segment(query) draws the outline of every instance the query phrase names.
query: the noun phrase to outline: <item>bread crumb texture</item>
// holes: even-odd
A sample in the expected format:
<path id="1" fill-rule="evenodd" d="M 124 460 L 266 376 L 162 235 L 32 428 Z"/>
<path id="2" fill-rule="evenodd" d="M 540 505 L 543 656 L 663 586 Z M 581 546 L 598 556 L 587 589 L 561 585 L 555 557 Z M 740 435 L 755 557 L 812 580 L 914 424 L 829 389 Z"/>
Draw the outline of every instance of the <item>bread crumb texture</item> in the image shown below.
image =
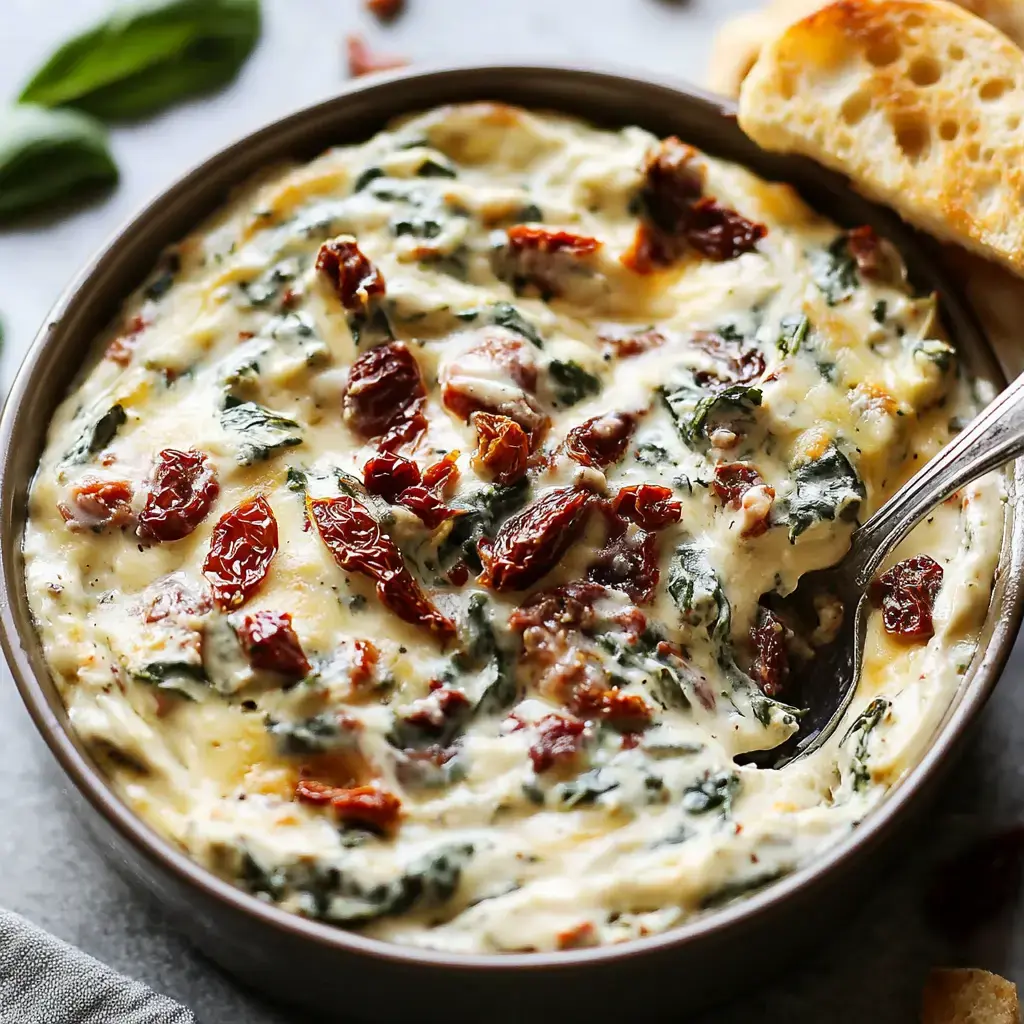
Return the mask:
<path id="1" fill-rule="evenodd" d="M 1000 976 L 981 969 L 933 969 L 923 991 L 921 1024 L 1019 1024 L 1019 1006 L 1016 985 Z"/>
<path id="2" fill-rule="evenodd" d="M 791 26 L 765 48 L 742 86 L 739 115 L 743 130 L 766 149 L 803 153 L 846 174 L 861 191 L 892 206 L 910 222 L 941 238 L 955 241 L 1018 272 L 1024 271 L 1024 220 L 1019 216 L 1024 190 L 1024 53 L 995 27 L 946 0 L 839 0 Z"/>

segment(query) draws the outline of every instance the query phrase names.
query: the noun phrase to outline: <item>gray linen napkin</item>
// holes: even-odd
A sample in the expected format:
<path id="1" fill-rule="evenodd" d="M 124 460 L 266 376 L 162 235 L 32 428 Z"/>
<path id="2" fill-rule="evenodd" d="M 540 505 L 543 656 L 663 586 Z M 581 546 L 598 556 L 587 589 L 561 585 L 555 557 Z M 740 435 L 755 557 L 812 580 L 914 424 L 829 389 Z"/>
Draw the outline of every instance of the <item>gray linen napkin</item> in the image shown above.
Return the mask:
<path id="1" fill-rule="evenodd" d="M 197 1024 L 194 1015 L 183 1006 L 116 972 L 75 948 L 64 943 L 13 913 L 0 910 L 0 1024 Z"/>

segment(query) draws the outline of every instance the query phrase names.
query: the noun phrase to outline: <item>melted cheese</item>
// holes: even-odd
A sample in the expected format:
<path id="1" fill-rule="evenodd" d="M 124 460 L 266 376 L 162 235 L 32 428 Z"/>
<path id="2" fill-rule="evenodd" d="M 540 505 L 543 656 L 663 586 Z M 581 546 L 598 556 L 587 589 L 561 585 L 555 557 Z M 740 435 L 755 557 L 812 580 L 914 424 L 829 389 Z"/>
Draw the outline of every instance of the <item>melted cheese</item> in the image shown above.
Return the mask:
<path id="1" fill-rule="evenodd" d="M 1002 481 L 986 478 L 940 508 L 902 545 L 898 558 L 924 551 L 944 567 L 931 640 L 911 644 L 891 638 L 872 615 L 861 687 L 845 727 L 814 755 L 777 772 L 734 762 L 736 755 L 778 745 L 796 728 L 791 708 L 763 697 L 746 673 L 761 595 L 791 593 L 804 573 L 840 559 L 854 527 L 940 447 L 988 395 L 986 385 L 964 379 L 938 333 L 933 300 L 913 298 L 902 284 L 856 278 L 843 295 L 829 294 L 829 251 L 839 231 L 807 209 L 791 190 L 700 154 L 706 193 L 768 229 L 755 250 L 721 263 L 689 253 L 668 270 L 641 276 L 618 261 L 633 241 L 644 156 L 658 141 L 635 127 L 609 133 L 560 117 L 480 105 L 443 109 L 395 125 L 369 141 L 263 177 L 183 243 L 97 346 L 127 337 L 131 361 L 95 360 L 56 415 L 34 485 L 25 548 L 28 591 L 49 662 L 77 731 L 94 746 L 118 792 L 161 833 L 216 872 L 291 909 L 401 942 L 467 952 L 548 949 L 580 942 L 614 942 L 665 929 L 800 866 L 845 835 L 922 753 L 970 661 L 988 603 L 1002 532 Z M 460 627 L 448 648 L 382 606 L 369 580 L 338 568 L 306 517 L 301 488 L 318 497 L 339 494 L 339 471 L 357 476 L 377 445 L 349 429 L 341 414 L 351 364 L 384 337 L 380 323 L 350 315 L 313 263 L 324 240 L 351 235 L 387 281 L 381 311 L 391 334 L 411 347 L 428 387 L 428 431 L 407 454 L 423 467 L 456 450 L 460 477 L 448 503 L 479 510 L 484 482 L 471 465 L 476 432 L 441 403 L 439 377 L 493 410 L 542 409 L 552 424 L 518 507 L 556 487 L 583 486 L 611 496 L 628 484 L 664 484 L 682 505 L 681 521 L 658 532 L 660 578 L 640 641 L 621 625 L 633 602 L 616 588 L 597 601 L 597 626 L 569 639 L 588 650 L 588 672 L 647 703 L 652 721 L 628 737 L 594 720 L 578 757 L 538 772 L 529 753 L 545 717 L 570 714 L 506 621 L 528 595 L 448 581 L 450 522 L 432 534 L 404 507 L 393 508 L 388 529 L 434 604 Z M 132 526 L 72 530 L 57 509 L 84 480 L 128 480 L 141 509 L 155 453 L 168 448 L 206 452 L 221 487 L 213 510 L 187 538 L 162 544 L 141 541 Z M 146 623 L 143 605 L 169 574 L 198 592 L 215 522 L 226 510 L 259 493 L 272 505 L 281 543 L 264 584 L 236 615 L 209 609 Z M 761 354 L 760 407 L 688 441 L 661 397 L 722 369 L 699 332 L 716 332 L 738 351 Z M 446 758 L 424 763 L 400 732 L 413 711 L 433 708 L 432 681 L 478 696 L 502 663 L 458 656 L 472 646 L 474 607 L 482 607 L 515 693 L 479 706 L 446 741 Z M 558 298 L 515 292 L 498 274 L 505 228 L 525 219 L 601 240 L 599 253 L 557 272 Z M 369 781 L 401 798 L 402 820 L 391 837 L 339 824 L 332 812 L 294 799 L 300 772 L 340 785 Z M 314 671 L 296 686 L 248 667 L 231 624 L 259 609 L 287 612 Z M 561 445 L 570 428 L 606 412 L 633 412 L 639 421 L 625 458 L 601 471 L 569 460 Z M 839 452 L 863 486 L 862 501 L 801 519 L 801 470 Z M 468 350 L 481 335 L 508 337 L 511 305 L 540 381 L 533 396 L 504 368 Z M 276 448 L 224 424 L 225 396 L 256 402 L 293 422 L 289 445 Z M 608 536 L 597 514 L 533 590 L 584 579 Z M 717 463 L 753 464 L 764 481 L 732 509 L 709 490 Z M 626 357 L 603 339 L 654 330 L 663 343 Z M 358 681 L 356 639 L 380 649 L 370 688 Z M 96 418 L 117 404 L 125 421 L 87 450 Z M 586 373 L 577 395 L 560 390 L 556 362 Z M 359 723 L 321 739 L 334 753 L 317 753 L 316 722 Z M 683 662 L 658 654 L 658 639 L 679 647 Z M 682 551 L 707 571 L 686 574 Z"/>

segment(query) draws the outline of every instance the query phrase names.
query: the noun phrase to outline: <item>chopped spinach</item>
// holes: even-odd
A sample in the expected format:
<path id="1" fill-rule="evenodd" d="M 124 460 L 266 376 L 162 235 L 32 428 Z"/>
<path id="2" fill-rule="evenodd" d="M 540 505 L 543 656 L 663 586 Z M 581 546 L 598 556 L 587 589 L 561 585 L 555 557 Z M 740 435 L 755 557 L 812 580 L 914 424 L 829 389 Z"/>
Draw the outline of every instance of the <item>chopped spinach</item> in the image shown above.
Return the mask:
<path id="1" fill-rule="evenodd" d="M 307 489 L 308 478 L 306 472 L 298 467 L 291 466 L 287 468 L 286 481 L 286 486 L 294 493 L 305 496 Z"/>
<path id="2" fill-rule="evenodd" d="M 807 336 L 810 328 L 810 323 L 807 317 L 801 314 L 782 317 L 780 324 L 780 332 L 777 341 L 777 348 L 782 355 L 796 354 Z"/>
<path id="3" fill-rule="evenodd" d="M 477 542 L 484 536 L 493 537 L 503 521 L 525 505 L 530 495 L 530 487 L 528 479 L 524 478 L 515 484 L 504 486 L 497 485 L 484 488 L 466 497 L 457 504 L 463 514 L 455 518 L 448 534 L 439 546 L 438 555 L 442 565 L 449 566 L 461 557 L 474 569 L 479 571 L 481 565 L 477 551 Z"/>
<path id="4" fill-rule="evenodd" d="M 914 356 L 933 363 L 943 374 L 948 372 L 953 364 L 955 356 L 955 349 L 947 343 L 938 339 L 923 339 L 918 341 L 913 345 L 912 352 Z"/>
<path id="5" fill-rule="evenodd" d="M 517 223 L 543 222 L 544 218 L 542 209 L 536 203 L 529 203 L 516 212 L 516 219 Z"/>
<path id="6" fill-rule="evenodd" d="M 353 749 L 359 744 L 357 734 L 350 728 L 345 727 L 337 714 L 323 712 L 314 716 L 295 722 L 267 718 L 266 728 L 275 740 L 279 753 L 289 756 L 307 756 L 336 750 Z"/>
<path id="7" fill-rule="evenodd" d="M 464 634 L 469 640 L 453 658 L 453 664 L 463 673 L 476 672 L 477 676 L 471 685 L 475 713 L 488 714 L 503 710 L 513 703 L 517 694 L 513 662 L 508 652 L 500 646 L 494 629 L 487 598 L 478 593 L 471 596 L 468 603 Z"/>
<path id="8" fill-rule="evenodd" d="M 171 289 L 181 268 L 180 255 L 175 251 L 169 250 L 162 258 L 156 275 L 143 290 L 143 296 L 150 301 L 156 302 L 163 298 Z"/>
<path id="9" fill-rule="evenodd" d="M 238 436 L 236 460 L 240 466 L 248 466 L 258 461 L 266 460 L 286 449 L 303 443 L 301 428 L 297 422 L 253 402 L 238 400 L 229 396 L 226 400 L 220 416 L 221 426 L 227 431 Z"/>
<path id="10" fill-rule="evenodd" d="M 867 747 L 870 735 L 889 711 L 891 703 L 888 699 L 879 697 L 873 700 L 854 721 L 840 743 L 844 744 L 857 733 L 856 745 L 851 760 L 854 790 L 861 791 L 870 783 L 870 774 L 867 764 Z"/>
<path id="11" fill-rule="evenodd" d="M 497 302 L 490 307 L 490 319 L 493 324 L 517 333 L 528 340 L 537 348 L 543 348 L 543 340 L 539 332 L 530 322 L 526 320 L 516 307 L 506 302 Z"/>
<path id="12" fill-rule="evenodd" d="M 886 319 L 888 306 L 886 300 L 878 300 L 874 305 L 872 309 L 872 316 L 875 321 L 880 324 L 884 324 Z"/>
<path id="13" fill-rule="evenodd" d="M 834 306 L 850 298 L 859 286 L 860 280 L 855 259 L 850 252 L 847 235 L 843 232 L 825 250 L 815 253 L 811 260 L 812 273 L 815 283 L 825 296 L 828 304 Z"/>
<path id="14" fill-rule="evenodd" d="M 740 779 L 736 773 L 729 771 L 721 771 L 714 774 L 707 772 L 683 791 L 682 807 L 691 814 L 700 814 L 719 808 L 726 817 L 731 812 L 732 804 L 741 786 Z"/>
<path id="15" fill-rule="evenodd" d="M 127 418 L 123 406 L 116 404 L 86 426 L 75 442 L 65 455 L 63 461 L 68 464 L 80 464 L 88 461 L 90 455 L 95 454 L 107 447 L 116 435 L 119 428 L 125 423 Z"/>
<path id="16" fill-rule="evenodd" d="M 751 411 L 762 404 L 762 393 L 759 388 L 742 384 L 735 384 L 709 395 L 691 380 L 677 385 L 670 389 L 664 387 L 659 390 L 663 400 L 675 422 L 679 433 L 684 442 L 691 445 L 709 434 L 709 426 L 720 419 L 731 421 L 748 416 Z"/>
<path id="17" fill-rule="evenodd" d="M 313 918 L 350 926 L 362 924 L 379 917 L 401 914 L 416 906 L 440 905 L 454 894 L 459 884 L 463 867 L 474 852 L 470 844 L 445 844 L 415 860 L 396 877 L 388 881 L 367 885 L 343 869 L 318 862 L 298 861 L 265 869 L 250 852 L 244 853 L 241 876 L 249 891 L 279 901 L 295 893 L 304 895 L 310 903 L 304 910 Z"/>
<path id="18" fill-rule="evenodd" d="M 391 233 L 396 237 L 409 236 L 420 239 L 434 239 L 443 233 L 443 226 L 439 220 L 426 215 L 403 215 L 393 219 L 390 224 Z"/>
<path id="19" fill-rule="evenodd" d="M 363 190 L 374 181 L 378 179 L 386 176 L 384 170 L 378 166 L 370 166 L 362 171 L 356 179 L 353 185 L 352 193 L 357 193 Z"/>
<path id="20" fill-rule="evenodd" d="M 452 179 L 457 177 L 457 171 L 449 162 L 442 157 L 427 156 L 416 172 L 417 176 L 427 178 L 445 178 Z"/>
<path id="21" fill-rule="evenodd" d="M 867 492 L 850 462 L 834 445 L 830 445 L 821 457 L 798 465 L 793 472 L 794 490 L 780 507 L 779 521 L 790 525 L 789 535 L 791 543 L 812 524 L 821 520 L 854 519 Z"/>
<path id="22" fill-rule="evenodd" d="M 561 407 L 570 407 L 591 396 L 598 394 L 602 387 L 600 379 L 587 371 L 574 360 L 563 361 L 555 359 L 548 366 L 557 405 Z"/>
<path id="23" fill-rule="evenodd" d="M 371 304 L 368 312 L 353 314 L 348 317 L 348 324 L 353 340 L 353 344 L 358 347 L 364 342 L 368 342 L 367 348 L 371 348 L 383 342 L 394 340 L 395 335 L 387 315 L 383 307 L 374 300 Z"/>
<path id="24" fill-rule="evenodd" d="M 676 464 L 666 448 L 651 442 L 641 442 L 636 447 L 634 453 L 636 460 L 642 465 L 652 467 L 662 466 L 667 464 L 672 465 Z"/>
<path id="25" fill-rule="evenodd" d="M 157 661 L 132 669 L 130 675 L 137 681 L 151 685 L 159 689 L 174 692 L 192 701 L 200 701 L 209 693 L 202 664 L 185 661 Z"/>
<path id="26" fill-rule="evenodd" d="M 602 795 L 619 787 L 619 781 L 606 769 L 596 768 L 581 774 L 574 779 L 557 785 L 552 792 L 558 805 L 565 808 L 570 808 L 583 804 L 593 803 Z"/>
<path id="27" fill-rule="evenodd" d="M 299 260 L 293 256 L 280 261 L 272 266 L 263 274 L 251 281 L 240 283 L 240 287 L 249 305 L 258 308 L 269 306 L 281 296 L 286 286 L 298 276 L 301 270 Z"/>
<path id="28" fill-rule="evenodd" d="M 708 560 L 705 551 L 693 543 L 684 543 L 678 547 L 670 563 L 668 581 L 669 594 L 681 612 L 683 620 L 691 626 L 703 627 L 711 637 L 723 637 L 728 634 L 731 620 L 731 607 L 725 595 L 718 575 Z"/>

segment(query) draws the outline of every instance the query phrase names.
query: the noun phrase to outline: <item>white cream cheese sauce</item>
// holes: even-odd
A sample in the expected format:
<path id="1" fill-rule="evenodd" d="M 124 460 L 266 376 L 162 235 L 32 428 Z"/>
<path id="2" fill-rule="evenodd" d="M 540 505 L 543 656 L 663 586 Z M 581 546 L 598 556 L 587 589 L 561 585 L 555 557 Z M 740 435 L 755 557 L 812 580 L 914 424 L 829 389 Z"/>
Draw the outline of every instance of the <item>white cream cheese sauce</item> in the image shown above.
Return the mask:
<path id="1" fill-rule="evenodd" d="M 125 308 L 92 366 L 57 413 L 34 485 L 25 548 L 28 590 L 49 663 L 79 734 L 94 747 L 118 792 L 155 829 L 212 870 L 285 907 L 394 941 L 466 952 L 544 949 L 617 941 L 665 929 L 798 867 L 844 836 L 922 753 L 971 659 L 988 602 L 1004 524 L 1000 478 L 984 479 L 944 505 L 904 543 L 897 557 L 926 553 L 943 567 L 930 640 L 901 641 L 871 618 L 864 677 L 847 726 L 812 756 L 778 772 L 733 762 L 736 755 L 778 745 L 796 728 L 791 709 L 764 696 L 750 677 L 760 596 L 792 592 L 802 574 L 840 558 L 854 526 L 943 445 L 987 396 L 987 386 L 965 379 L 941 336 L 932 298 L 913 298 L 897 273 L 871 280 L 851 262 L 837 228 L 812 214 L 789 189 L 697 153 L 706 195 L 768 230 L 751 250 L 721 262 L 689 250 L 665 269 L 640 274 L 619 260 L 634 243 L 645 159 L 659 141 L 635 128 L 610 133 L 561 117 L 477 104 L 434 111 L 393 126 L 371 140 L 265 176 L 183 243 Z M 526 480 L 485 532 L 555 487 L 579 486 L 610 499 L 625 485 L 662 484 L 682 506 L 680 520 L 656 532 L 660 578 L 637 635 L 634 601 L 615 587 L 596 599 L 597 622 L 566 640 L 587 650 L 586 672 L 646 704 L 649 719 L 636 728 L 573 708 L 506 622 L 532 593 L 586 578 L 609 527 L 596 510 L 550 571 L 526 590 L 495 590 L 446 576 L 457 557 L 448 522 L 432 532 L 400 505 L 387 528 L 428 597 L 459 629 L 447 644 L 383 606 L 368 579 L 340 569 L 307 517 L 303 496 L 338 496 L 340 470 L 360 478 L 377 445 L 348 426 L 341 413 L 353 361 L 390 332 L 410 348 L 426 381 L 428 432 L 400 452 L 424 467 L 457 450 L 460 479 L 444 502 L 478 512 L 487 482 L 472 465 L 476 430 L 443 405 L 439 376 L 489 409 L 539 411 L 552 421 Z M 234 613 L 206 605 L 147 623 L 143 609 L 170 576 L 199 595 L 214 526 L 225 511 L 258 494 L 272 506 L 280 547 L 260 588 Z M 156 454 L 165 448 L 205 452 L 220 484 L 212 509 L 187 537 L 159 543 L 136 533 Z M 760 404 L 684 437 L 694 403 L 677 405 L 678 424 L 663 400 L 703 379 L 710 395 L 723 363 L 699 332 L 715 332 L 731 355 L 758 354 Z M 552 253 L 547 301 L 503 264 L 507 228 L 522 221 L 599 240 L 600 249 L 582 258 Z M 287 612 L 312 671 L 299 682 L 250 668 L 232 625 L 259 610 Z M 314 262 L 322 242 L 351 236 L 387 282 L 375 319 L 351 314 Z M 366 783 L 401 800 L 400 820 L 383 834 L 295 796 L 300 776 L 343 787 Z M 570 428 L 609 411 L 638 416 L 626 456 L 603 469 L 578 465 L 561 447 Z M 133 496 L 121 522 L 64 519 L 74 488 L 94 480 L 128 482 Z M 477 698 L 498 677 L 505 687 L 438 738 L 405 720 L 437 705 L 432 680 Z M 531 752 L 549 715 L 587 721 L 581 750 L 537 771 Z M 257 429 L 225 429 L 225 396 L 254 402 L 294 422 L 276 450 Z M 537 368 L 536 394 L 471 346 L 494 334 L 517 342 Z M 717 464 L 756 466 L 763 484 L 730 507 L 710 488 Z M 808 515 L 801 473 L 841 452 L 853 480 L 818 480 Z M 662 343 L 628 355 L 606 339 L 653 331 Z M 357 641 L 371 641 L 380 655 L 368 681 L 359 675 Z M 124 412 L 113 432 L 91 428 L 114 405 Z"/>

